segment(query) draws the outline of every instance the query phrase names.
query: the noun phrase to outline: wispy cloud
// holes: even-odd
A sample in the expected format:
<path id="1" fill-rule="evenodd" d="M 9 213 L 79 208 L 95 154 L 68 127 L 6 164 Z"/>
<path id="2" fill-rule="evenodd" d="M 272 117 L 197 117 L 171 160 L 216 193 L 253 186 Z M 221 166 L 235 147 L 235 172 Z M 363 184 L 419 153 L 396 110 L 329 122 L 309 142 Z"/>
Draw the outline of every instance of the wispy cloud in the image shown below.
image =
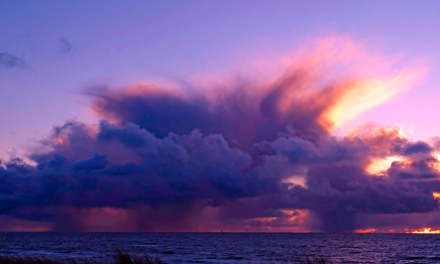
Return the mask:
<path id="1" fill-rule="evenodd" d="M 28 68 L 28 66 L 26 62 L 21 58 L 11 54 L 7 52 L 0 52 L 0 66 L 8 68 L 13 68 L 24 69 Z"/>
<path id="2" fill-rule="evenodd" d="M 68 54 L 72 52 L 73 48 L 72 44 L 71 43 L 67 38 L 63 37 L 61 37 L 60 39 L 59 37 L 58 43 L 59 47 L 59 51 L 63 54 Z"/>

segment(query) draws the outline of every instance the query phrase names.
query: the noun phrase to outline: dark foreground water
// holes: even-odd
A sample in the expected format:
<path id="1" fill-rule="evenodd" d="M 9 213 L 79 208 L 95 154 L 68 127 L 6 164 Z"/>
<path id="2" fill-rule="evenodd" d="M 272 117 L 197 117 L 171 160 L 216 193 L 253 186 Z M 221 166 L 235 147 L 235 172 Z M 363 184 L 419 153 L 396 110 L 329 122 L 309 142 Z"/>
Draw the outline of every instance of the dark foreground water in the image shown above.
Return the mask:
<path id="1" fill-rule="evenodd" d="M 112 255 L 116 249 L 121 249 L 138 254 L 147 254 L 153 257 L 159 257 L 169 263 L 285 263 L 294 260 L 298 256 L 306 254 L 311 256 L 318 255 L 330 257 L 337 263 L 440 263 L 440 235 L 384 234 L 296 234 L 256 233 L 76 233 L 70 234 L 48 233 L 0 233 L 0 254 L 17 254 L 35 256 L 45 256 L 61 258 L 101 258 Z"/>

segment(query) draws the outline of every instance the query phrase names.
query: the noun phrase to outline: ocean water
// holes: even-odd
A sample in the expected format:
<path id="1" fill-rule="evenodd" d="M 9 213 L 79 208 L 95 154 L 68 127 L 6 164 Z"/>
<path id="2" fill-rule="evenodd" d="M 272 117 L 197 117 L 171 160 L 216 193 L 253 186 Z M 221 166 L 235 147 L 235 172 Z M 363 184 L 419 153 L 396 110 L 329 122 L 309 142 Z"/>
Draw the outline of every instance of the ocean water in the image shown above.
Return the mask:
<path id="1" fill-rule="evenodd" d="M 151 257 L 158 257 L 169 263 L 284 263 L 293 261 L 300 256 L 308 255 L 313 256 L 322 255 L 330 258 L 337 263 L 440 263 L 440 235 L 390 234 L 302 234 L 280 233 L 65 233 L 0 233 L 0 254 L 18 254 L 28 256 L 45 256 L 65 259 L 74 258 L 105 258 L 113 255 L 116 248 L 140 255 L 147 254 Z"/>

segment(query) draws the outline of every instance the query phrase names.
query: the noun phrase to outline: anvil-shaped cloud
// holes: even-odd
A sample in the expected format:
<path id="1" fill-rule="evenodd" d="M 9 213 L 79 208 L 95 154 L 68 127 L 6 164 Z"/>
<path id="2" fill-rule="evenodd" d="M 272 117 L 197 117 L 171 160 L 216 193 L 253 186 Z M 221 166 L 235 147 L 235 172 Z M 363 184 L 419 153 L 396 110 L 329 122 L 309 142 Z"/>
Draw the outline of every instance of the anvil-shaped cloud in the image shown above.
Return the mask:
<path id="1" fill-rule="evenodd" d="M 43 141 L 41 148 L 28 156 L 36 165 L 29 165 L 17 157 L 0 166 L 0 214 L 6 217 L 28 221 L 50 223 L 51 228 L 62 230 L 93 230 L 93 221 L 103 221 L 104 217 L 121 219 L 115 227 L 124 230 L 214 230 L 227 227 L 243 230 L 250 226 L 276 227 L 301 226 L 307 229 L 320 226 L 328 232 L 352 231 L 357 228 L 355 218 L 356 214 L 394 214 L 431 212 L 438 210 L 438 200 L 431 194 L 440 191 L 439 170 L 436 144 L 411 141 L 394 128 L 364 126 L 344 137 L 334 137 L 331 132 L 345 121 L 413 86 L 424 71 L 413 66 L 393 70 L 386 59 L 371 56 L 347 38 L 322 39 L 313 51 L 299 53 L 290 63 L 284 74 L 265 82 L 242 78 L 229 80 L 210 86 L 186 83 L 185 88 L 171 88 L 156 84 L 140 84 L 114 90 L 87 90 L 93 99 L 91 108 L 104 120 L 97 126 L 72 121 L 54 128 L 52 135 Z"/>

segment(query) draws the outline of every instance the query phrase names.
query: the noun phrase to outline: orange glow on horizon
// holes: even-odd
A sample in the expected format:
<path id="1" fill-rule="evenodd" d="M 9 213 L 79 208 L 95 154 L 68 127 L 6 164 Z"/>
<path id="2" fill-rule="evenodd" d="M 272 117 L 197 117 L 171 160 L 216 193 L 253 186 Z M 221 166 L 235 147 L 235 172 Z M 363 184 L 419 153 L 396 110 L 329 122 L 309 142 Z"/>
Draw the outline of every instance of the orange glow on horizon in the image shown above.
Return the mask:
<path id="1" fill-rule="evenodd" d="M 417 231 L 411 232 L 414 234 L 440 234 L 440 230 L 432 230 L 431 232 L 431 228 L 424 228 L 424 230 L 422 231 Z"/>
<path id="2" fill-rule="evenodd" d="M 364 230 L 355 230 L 355 233 L 375 233 L 376 231 L 376 229 L 368 229 Z"/>
<path id="3" fill-rule="evenodd" d="M 440 193 L 436 192 L 433 193 L 434 198 L 437 198 L 435 199 L 440 198 Z"/>

